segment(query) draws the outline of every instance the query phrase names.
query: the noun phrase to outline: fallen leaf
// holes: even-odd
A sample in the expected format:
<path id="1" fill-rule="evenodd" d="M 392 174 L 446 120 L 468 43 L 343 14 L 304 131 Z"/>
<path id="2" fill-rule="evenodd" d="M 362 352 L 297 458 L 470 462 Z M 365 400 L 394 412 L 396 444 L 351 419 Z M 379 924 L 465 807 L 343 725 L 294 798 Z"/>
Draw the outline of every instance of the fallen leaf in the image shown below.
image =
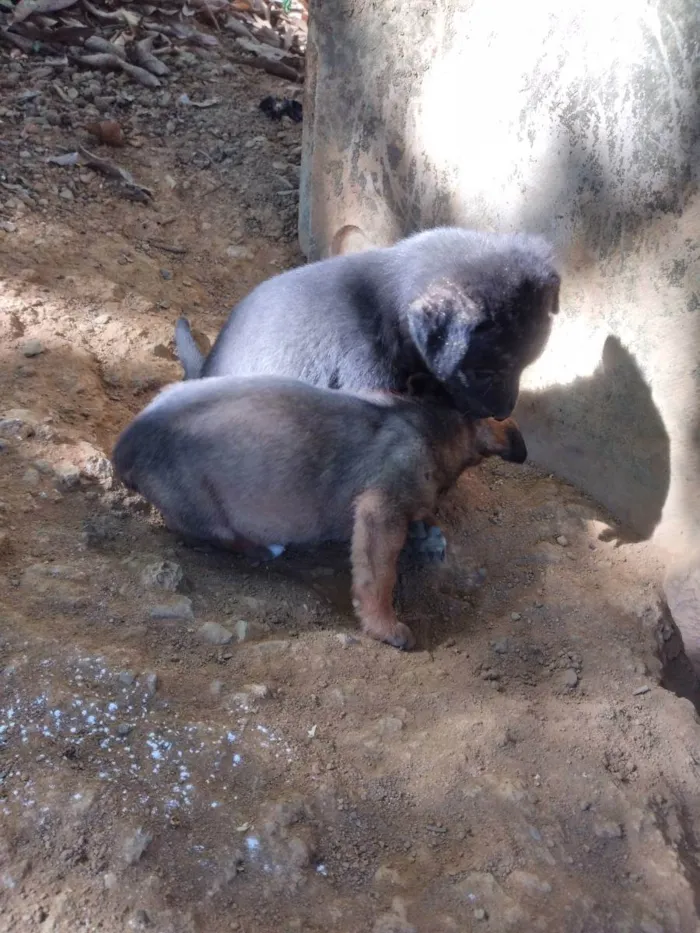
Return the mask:
<path id="1" fill-rule="evenodd" d="M 49 157 L 45 160 L 47 163 L 54 164 L 64 167 L 77 165 L 80 161 L 80 155 L 76 150 L 75 152 L 67 153 L 57 156 L 53 156 Z"/>
<path id="2" fill-rule="evenodd" d="M 122 147 L 125 143 L 123 132 L 119 123 L 113 120 L 104 120 L 89 124 L 85 126 L 86 131 L 95 137 L 99 142 L 114 147 Z"/>
<path id="3" fill-rule="evenodd" d="M 21 0 L 14 9 L 13 18 L 13 22 L 18 23 L 22 22 L 35 13 L 43 14 L 65 9 L 73 5 L 78 0 Z"/>

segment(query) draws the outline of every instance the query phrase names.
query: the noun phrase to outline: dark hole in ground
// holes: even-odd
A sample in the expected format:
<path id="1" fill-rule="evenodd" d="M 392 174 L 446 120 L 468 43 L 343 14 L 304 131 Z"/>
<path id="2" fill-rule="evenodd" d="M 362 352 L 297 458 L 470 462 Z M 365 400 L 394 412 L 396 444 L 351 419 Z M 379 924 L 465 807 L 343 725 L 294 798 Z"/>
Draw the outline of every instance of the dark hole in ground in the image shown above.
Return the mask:
<path id="1" fill-rule="evenodd" d="M 700 681 L 691 662 L 684 649 L 682 636 L 666 604 L 660 600 L 658 605 L 657 640 L 662 668 L 662 677 L 661 686 L 678 696 L 688 700 L 692 703 L 696 711 L 700 715 Z"/>

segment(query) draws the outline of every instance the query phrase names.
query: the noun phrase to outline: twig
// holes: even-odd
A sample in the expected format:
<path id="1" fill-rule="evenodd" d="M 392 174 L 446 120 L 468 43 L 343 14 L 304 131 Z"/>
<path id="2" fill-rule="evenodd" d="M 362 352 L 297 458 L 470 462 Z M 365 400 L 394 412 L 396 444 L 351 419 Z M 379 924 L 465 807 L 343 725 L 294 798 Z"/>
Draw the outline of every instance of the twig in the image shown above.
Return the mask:
<path id="1" fill-rule="evenodd" d="M 164 252 L 171 253 L 177 255 L 184 255 L 189 251 L 185 248 L 172 246 L 153 240 L 148 240 L 151 246 Z M 165 221 L 160 223 L 161 225 L 166 222 Z"/>
<path id="2" fill-rule="evenodd" d="M 298 83 L 302 80 L 301 74 L 293 68 L 278 62 L 274 62 L 264 59 L 248 59 L 241 57 L 233 56 L 229 56 L 228 59 L 231 63 L 263 70 L 270 74 L 283 79 Z"/>

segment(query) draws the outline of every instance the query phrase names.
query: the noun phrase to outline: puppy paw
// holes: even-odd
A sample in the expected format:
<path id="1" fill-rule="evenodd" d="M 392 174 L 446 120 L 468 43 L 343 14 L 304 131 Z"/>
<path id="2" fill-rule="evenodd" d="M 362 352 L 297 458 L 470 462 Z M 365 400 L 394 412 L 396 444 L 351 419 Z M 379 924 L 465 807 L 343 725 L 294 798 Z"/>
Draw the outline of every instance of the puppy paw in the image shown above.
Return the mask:
<path id="1" fill-rule="evenodd" d="M 410 650 L 414 647 L 416 642 L 415 637 L 409 627 L 403 623 L 397 623 L 395 627 L 394 632 L 391 636 L 385 639 L 386 643 L 401 650 Z"/>
<path id="2" fill-rule="evenodd" d="M 244 553 L 248 560 L 256 564 L 268 562 L 277 558 L 285 551 L 285 546 L 274 544 L 266 546 L 253 546 L 246 549 Z"/>
<path id="3" fill-rule="evenodd" d="M 401 650 L 411 650 L 415 645 L 415 638 L 410 628 L 406 625 L 399 622 L 391 624 L 384 623 L 376 624 L 363 624 L 363 630 L 365 634 L 374 639 L 383 642 Z"/>
<path id="4" fill-rule="evenodd" d="M 439 563 L 446 561 L 447 542 L 440 528 L 435 525 L 427 525 L 422 521 L 416 521 L 409 526 L 408 539 L 404 549 L 405 553 L 418 563 Z"/>

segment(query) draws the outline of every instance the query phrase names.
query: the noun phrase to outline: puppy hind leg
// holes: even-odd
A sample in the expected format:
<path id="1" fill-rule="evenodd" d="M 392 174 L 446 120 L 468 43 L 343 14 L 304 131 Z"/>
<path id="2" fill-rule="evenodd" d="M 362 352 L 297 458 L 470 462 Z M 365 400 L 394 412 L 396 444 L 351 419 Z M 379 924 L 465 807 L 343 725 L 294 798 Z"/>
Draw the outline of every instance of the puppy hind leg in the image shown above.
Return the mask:
<path id="1" fill-rule="evenodd" d="M 396 582 L 398 557 L 405 542 L 408 522 L 405 516 L 396 513 L 387 495 L 377 490 L 369 490 L 359 496 L 355 503 L 355 518 L 351 551 L 353 586 L 353 603 L 365 633 L 374 638 L 405 650 L 414 646 L 415 639 L 409 627 L 398 621 L 393 608 L 393 595 Z"/>

